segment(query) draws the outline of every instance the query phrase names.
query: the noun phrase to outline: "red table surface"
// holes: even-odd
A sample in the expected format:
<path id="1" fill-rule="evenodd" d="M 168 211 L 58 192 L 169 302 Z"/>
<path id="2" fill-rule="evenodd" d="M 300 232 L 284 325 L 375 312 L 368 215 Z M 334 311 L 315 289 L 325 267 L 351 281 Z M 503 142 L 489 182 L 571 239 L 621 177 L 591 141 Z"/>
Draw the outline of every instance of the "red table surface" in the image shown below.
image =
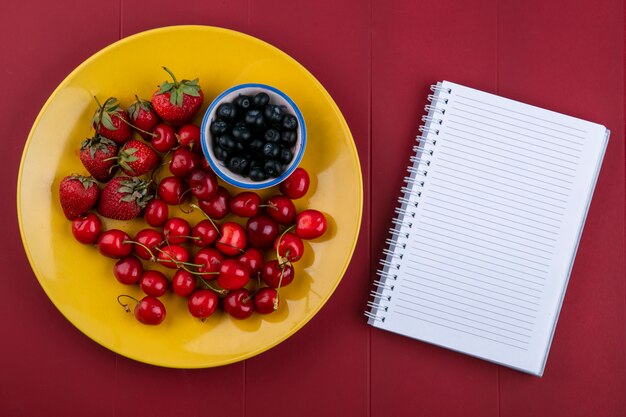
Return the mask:
<path id="1" fill-rule="evenodd" d="M 473 0 L 467 1 L 367 1 L 207 0 L 90 2 L 65 0 L 52 2 L 23 0 L 4 2 L 0 15 L 2 90 L 0 97 L 0 136 L 4 157 L 0 169 L 5 197 L 0 202 L 3 225 L 1 248 L 3 298 L 0 307 L 4 335 L 0 344 L 0 416 L 62 415 L 67 416 L 385 416 L 626 416 L 626 317 L 624 259 L 624 14 L 622 1 Z M 341 285 L 321 312 L 298 333 L 266 353 L 234 365 L 202 370 L 175 370 L 150 366 L 124 358 L 91 341 L 62 317 L 43 292 L 30 268 L 20 242 L 14 197 L 20 156 L 30 128 L 43 103 L 62 79 L 87 57 L 116 40 L 147 29 L 177 24 L 203 24 L 240 30 L 273 44 L 298 60 L 322 82 L 338 104 L 350 125 L 361 159 L 365 192 L 363 225 L 354 257 Z M 543 378 L 538 378 L 369 327 L 362 314 L 414 138 L 430 84 L 443 78 L 607 125 L 612 133 Z"/>

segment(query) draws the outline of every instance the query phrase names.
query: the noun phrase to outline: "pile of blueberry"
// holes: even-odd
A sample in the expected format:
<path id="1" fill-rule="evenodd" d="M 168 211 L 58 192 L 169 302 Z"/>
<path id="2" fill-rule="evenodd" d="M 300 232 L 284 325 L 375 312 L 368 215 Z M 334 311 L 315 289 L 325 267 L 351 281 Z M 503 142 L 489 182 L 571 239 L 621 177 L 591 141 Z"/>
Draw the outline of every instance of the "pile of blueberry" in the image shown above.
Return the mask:
<path id="1" fill-rule="evenodd" d="M 293 148 L 297 140 L 298 119 L 293 115 L 288 113 L 286 107 L 272 104 L 268 94 L 261 92 L 253 96 L 240 95 L 231 102 L 222 103 L 217 108 L 215 117 L 210 126 L 210 130 L 213 136 L 213 150 L 216 158 L 224 163 L 230 171 L 257 182 L 280 176 L 294 157 Z"/>

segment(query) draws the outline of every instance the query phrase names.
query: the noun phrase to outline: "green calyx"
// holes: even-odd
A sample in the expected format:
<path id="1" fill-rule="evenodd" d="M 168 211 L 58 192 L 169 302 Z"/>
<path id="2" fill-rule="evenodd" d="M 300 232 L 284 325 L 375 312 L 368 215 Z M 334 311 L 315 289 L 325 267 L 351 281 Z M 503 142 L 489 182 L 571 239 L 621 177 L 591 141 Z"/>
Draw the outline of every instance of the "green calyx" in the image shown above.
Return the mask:
<path id="1" fill-rule="evenodd" d="M 195 97 L 200 97 L 200 92 L 199 79 L 189 80 L 184 79 L 179 82 L 171 71 L 166 67 L 162 68 L 173 78 L 173 82 L 166 81 L 161 84 L 157 94 L 170 93 L 170 101 L 172 105 L 181 107 L 183 103 L 184 94 Z"/>
<path id="2" fill-rule="evenodd" d="M 118 157 L 118 162 L 121 167 L 125 170 L 129 172 L 134 173 L 135 171 L 131 168 L 129 164 L 138 160 L 139 158 L 134 155 L 138 150 L 137 148 L 126 148 L 121 151 Z"/>
<path id="3" fill-rule="evenodd" d="M 107 154 L 109 146 L 113 146 L 115 149 L 113 153 L 116 153 L 117 149 L 117 145 L 112 141 L 100 135 L 96 134 L 92 138 L 88 138 L 83 141 L 81 147 L 81 151 L 88 149 L 91 158 L 94 158 L 97 151 L 100 151 Z"/>
<path id="4" fill-rule="evenodd" d="M 145 111 L 146 113 L 150 113 L 152 110 L 152 106 L 150 102 L 146 100 L 141 99 L 135 94 L 136 101 L 130 105 L 128 109 L 129 115 L 133 122 L 138 118 L 141 110 Z"/>
<path id="5" fill-rule="evenodd" d="M 93 97 L 98 105 L 98 108 L 94 114 L 92 119 L 92 123 L 97 126 L 101 123 L 106 128 L 110 130 L 117 130 L 117 127 L 113 123 L 112 116 L 116 115 L 121 112 L 120 105 L 116 97 L 109 97 L 102 105 L 96 96 Z"/>
<path id="6" fill-rule="evenodd" d="M 76 174 L 72 174 L 69 178 L 71 180 L 76 180 L 80 182 L 83 186 L 85 190 L 86 190 L 96 183 L 94 179 L 91 177 L 84 176 Z"/>
<path id="7" fill-rule="evenodd" d="M 135 203 L 141 208 L 144 208 L 153 197 L 153 196 L 149 189 L 150 183 L 139 178 L 133 178 L 127 178 L 120 181 L 120 185 L 116 192 L 121 194 L 120 202 Z"/>

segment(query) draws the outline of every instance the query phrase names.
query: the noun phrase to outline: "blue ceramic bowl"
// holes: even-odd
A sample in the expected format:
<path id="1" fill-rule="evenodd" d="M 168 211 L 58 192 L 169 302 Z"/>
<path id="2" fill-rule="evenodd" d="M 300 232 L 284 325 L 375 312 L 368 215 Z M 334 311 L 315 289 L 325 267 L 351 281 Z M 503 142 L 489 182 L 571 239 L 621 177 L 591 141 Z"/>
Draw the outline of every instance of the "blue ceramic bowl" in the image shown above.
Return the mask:
<path id="1" fill-rule="evenodd" d="M 277 185 L 289 176 L 298 166 L 303 156 L 306 145 L 306 127 L 302 114 L 291 98 L 276 88 L 268 85 L 253 83 L 248 83 L 232 87 L 218 95 L 208 108 L 203 119 L 201 129 L 201 143 L 204 154 L 213 170 L 221 179 L 227 183 L 240 188 L 254 190 L 267 188 Z M 216 119 L 215 114 L 219 105 L 225 102 L 232 102 L 240 95 L 246 95 L 253 96 L 263 91 L 270 96 L 270 103 L 284 106 L 288 113 L 295 115 L 298 120 L 297 141 L 291 149 L 294 156 L 292 160 L 287 166 L 283 166 L 284 172 L 278 177 L 258 182 L 234 173 L 229 170 L 224 163 L 216 158 L 213 149 L 214 136 L 210 131 L 210 125 Z"/>

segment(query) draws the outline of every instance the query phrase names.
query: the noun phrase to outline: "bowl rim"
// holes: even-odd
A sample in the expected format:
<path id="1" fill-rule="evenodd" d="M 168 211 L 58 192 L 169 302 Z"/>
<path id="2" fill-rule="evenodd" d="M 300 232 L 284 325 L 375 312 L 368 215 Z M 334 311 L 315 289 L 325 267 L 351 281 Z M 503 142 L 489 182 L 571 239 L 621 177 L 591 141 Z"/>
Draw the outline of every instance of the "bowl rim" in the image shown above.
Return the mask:
<path id="1" fill-rule="evenodd" d="M 300 110 L 293 100 L 285 93 L 276 87 L 261 83 L 245 83 L 233 86 L 220 93 L 211 103 L 204 114 L 201 125 L 201 145 L 204 156 L 215 173 L 223 180 L 231 185 L 244 189 L 249 189 L 258 190 L 272 187 L 279 184 L 292 174 L 294 170 L 298 167 L 303 157 L 304 151 L 306 147 L 307 137 L 306 125 L 304 119 Z M 214 160 L 210 151 L 208 143 L 210 134 L 208 130 L 210 127 L 209 117 L 224 98 L 231 93 L 246 88 L 259 88 L 267 90 L 282 97 L 292 108 L 298 121 L 300 129 L 300 146 L 298 151 L 291 162 L 288 169 L 284 171 L 281 175 L 273 179 L 255 183 L 244 183 L 230 176 L 221 169 Z"/>

